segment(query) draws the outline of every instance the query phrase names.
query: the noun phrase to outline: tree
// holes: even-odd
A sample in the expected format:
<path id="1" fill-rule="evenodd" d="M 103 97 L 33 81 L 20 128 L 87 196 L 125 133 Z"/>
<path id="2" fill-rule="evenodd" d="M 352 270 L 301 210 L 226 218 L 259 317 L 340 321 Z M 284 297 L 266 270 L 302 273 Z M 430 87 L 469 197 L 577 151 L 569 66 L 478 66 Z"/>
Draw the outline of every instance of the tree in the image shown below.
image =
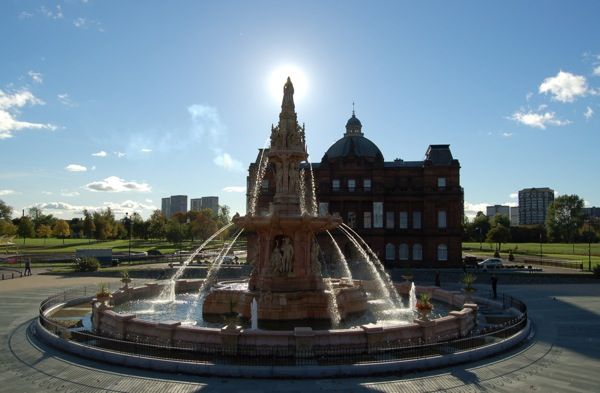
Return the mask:
<path id="1" fill-rule="evenodd" d="M 35 237 L 35 233 L 33 224 L 31 220 L 28 216 L 23 216 L 25 217 L 22 217 L 17 228 L 17 234 L 21 237 L 23 238 L 23 243 L 25 243 L 25 239 L 27 238 L 31 238 Z"/>
<path id="2" fill-rule="evenodd" d="M 46 243 L 46 239 L 52 235 L 52 228 L 49 226 L 44 224 L 40 224 L 36 230 L 36 234 L 38 238 L 43 238 L 44 240 L 44 246 Z"/>
<path id="3" fill-rule="evenodd" d="M 94 237 L 94 233 L 96 229 L 92 215 L 88 210 L 83 210 L 84 219 L 83 222 L 83 230 L 84 234 L 88 239 L 92 239 Z"/>
<path id="4" fill-rule="evenodd" d="M 155 210 L 149 219 L 148 232 L 149 237 L 153 239 L 163 239 L 165 236 L 165 230 L 166 220 L 164 216 L 160 210 Z"/>
<path id="5" fill-rule="evenodd" d="M 492 218 L 491 227 L 494 227 L 500 224 L 507 228 L 510 228 L 510 220 L 508 216 L 503 214 L 497 214 Z"/>
<path id="6" fill-rule="evenodd" d="M 578 229 L 583 224 L 583 214 L 582 214 L 584 203 L 583 199 L 576 195 L 561 195 L 554 200 L 550 205 L 548 209 L 546 224 L 548 235 L 551 241 L 560 242 L 573 242 Z"/>
<path id="7" fill-rule="evenodd" d="M 4 201 L 0 200 L 0 219 L 10 220 L 12 216 L 13 209 L 12 207 L 7 205 Z"/>
<path id="8" fill-rule="evenodd" d="M 500 251 L 502 243 L 507 243 L 510 239 L 510 232 L 509 228 L 501 224 L 497 224 L 496 226 L 489 230 L 487 234 L 486 241 L 489 242 L 497 243 L 497 251 Z"/>
<path id="9" fill-rule="evenodd" d="M 15 235 L 17 231 L 17 227 L 13 224 L 11 220 L 5 219 L 0 219 L 0 235 L 5 235 L 10 236 Z"/>
<path id="10" fill-rule="evenodd" d="M 68 223 L 64 220 L 57 220 L 57 221 L 53 228 L 53 233 L 56 237 L 61 238 L 63 239 L 63 244 L 64 246 L 64 241 L 66 237 L 70 236 L 70 228 Z"/>
<path id="11" fill-rule="evenodd" d="M 214 219 L 212 211 L 209 209 L 202 209 L 196 216 L 196 218 L 190 223 L 189 230 L 191 239 L 197 238 L 201 240 L 204 240 L 217 231 L 219 224 L 218 226 L 217 220 Z"/>
<path id="12" fill-rule="evenodd" d="M 183 225 L 178 222 L 174 220 L 170 220 L 166 225 L 165 232 L 167 241 L 175 244 L 179 244 L 183 241 L 184 237 L 184 230 Z"/>

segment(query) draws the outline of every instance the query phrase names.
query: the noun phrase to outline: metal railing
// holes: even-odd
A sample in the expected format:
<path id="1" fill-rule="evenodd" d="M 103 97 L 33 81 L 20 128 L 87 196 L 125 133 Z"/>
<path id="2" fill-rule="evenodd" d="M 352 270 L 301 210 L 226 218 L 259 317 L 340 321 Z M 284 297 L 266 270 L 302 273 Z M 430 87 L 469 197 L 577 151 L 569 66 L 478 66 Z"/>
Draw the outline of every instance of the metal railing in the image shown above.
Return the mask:
<path id="1" fill-rule="evenodd" d="M 488 326 L 484 329 L 473 329 L 467 337 L 455 338 L 438 336 L 432 338 L 431 343 L 422 340 L 406 341 L 401 343 L 387 342 L 373 344 L 312 346 L 308 348 L 303 348 L 296 345 L 277 346 L 207 344 L 193 344 L 174 341 L 170 344 L 158 342 L 147 337 L 136 337 L 132 340 L 123 340 L 100 336 L 89 331 L 81 331 L 72 330 L 44 315 L 48 309 L 73 299 L 94 296 L 96 289 L 80 288 L 66 291 L 47 298 L 40 305 L 39 321 L 44 328 L 61 338 L 71 340 L 85 345 L 119 353 L 163 359 L 188 361 L 201 364 L 260 365 L 331 365 L 379 362 L 390 362 L 400 360 L 418 359 L 461 352 L 500 342 L 514 335 L 526 327 L 527 321 L 527 309 L 525 304 L 519 300 L 508 295 L 502 295 L 496 300 L 502 303 L 504 308 L 513 307 L 520 311 L 519 315 L 501 324 Z"/>

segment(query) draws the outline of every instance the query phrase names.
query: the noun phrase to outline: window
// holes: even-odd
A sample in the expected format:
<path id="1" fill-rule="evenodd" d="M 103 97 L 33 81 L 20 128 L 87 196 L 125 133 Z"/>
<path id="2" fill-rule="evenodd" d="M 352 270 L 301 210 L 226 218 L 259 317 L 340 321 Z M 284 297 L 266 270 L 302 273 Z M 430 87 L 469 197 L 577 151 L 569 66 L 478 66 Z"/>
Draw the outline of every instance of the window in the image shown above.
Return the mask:
<path id="1" fill-rule="evenodd" d="M 354 179 L 349 179 L 348 182 L 348 190 L 349 192 L 353 192 L 355 191 L 356 183 Z"/>
<path id="2" fill-rule="evenodd" d="M 375 228 L 383 228 L 383 202 L 374 202 L 373 205 L 373 217 L 374 215 L 373 226 Z"/>
<path id="3" fill-rule="evenodd" d="M 406 243 L 402 243 L 399 247 L 399 259 L 402 260 L 408 260 L 409 258 L 409 249 L 407 244 Z"/>
<path id="4" fill-rule="evenodd" d="M 347 225 L 353 228 L 357 227 L 356 226 L 356 213 L 354 212 L 348 212 L 348 214 Z"/>
<path id="5" fill-rule="evenodd" d="M 335 191 L 339 191 L 340 187 L 340 181 L 339 179 L 336 179 L 332 180 L 332 190 Z"/>
<path id="6" fill-rule="evenodd" d="M 363 181 L 363 185 L 364 191 L 371 191 L 371 179 L 364 179 Z"/>
<path id="7" fill-rule="evenodd" d="M 439 189 L 445 189 L 446 185 L 446 178 L 444 177 L 439 177 L 437 180 L 437 185 Z"/>
<path id="8" fill-rule="evenodd" d="M 323 216 L 327 215 L 329 211 L 328 210 L 328 202 L 320 202 L 319 205 L 319 215 Z"/>
<path id="9" fill-rule="evenodd" d="M 394 221 L 394 212 L 386 212 L 386 228 L 389 229 L 393 229 L 395 224 Z"/>
<path id="10" fill-rule="evenodd" d="M 261 186 L 262 191 L 268 191 L 269 187 L 269 180 L 267 179 L 263 179 L 261 185 Z"/>
<path id="11" fill-rule="evenodd" d="M 417 243 L 413 245 L 413 260 L 418 261 L 422 261 L 423 258 L 422 253 L 422 245 L 418 243 Z"/>
<path id="12" fill-rule="evenodd" d="M 389 243 L 386 245 L 385 252 L 385 257 L 387 261 L 393 261 L 395 258 L 395 248 L 393 244 Z"/>
<path id="13" fill-rule="evenodd" d="M 438 228 L 445 228 L 447 227 L 446 216 L 446 211 L 444 210 L 439 210 L 438 213 Z"/>
<path id="14" fill-rule="evenodd" d="M 402 229 L 407 229 L 408 227 L 408 213 L 405 211 L 401 211 L 399 214 L 399 221 L 400 219 L 399 227 Z"/>
<path id="15" fill-rule="evenodd" d="M 446 244 L 439 244 L 437 248 L 437 256 L 438 261 L 447 261 L 448 257 L 447 246 Z"/>
<path id="16" fill-rule="evenodd" d="M 371 212 L 364 212 L 363 219 L 363 227 L 366 229 L 370 229 L 371 227 Z"/>
<path id="17" fill-rule="evenodd" d="M 421 229 L 422 226 L 421 221 L 421 212 L 419 211 L 413 211 L 413 228 L 416 229 Z"/>

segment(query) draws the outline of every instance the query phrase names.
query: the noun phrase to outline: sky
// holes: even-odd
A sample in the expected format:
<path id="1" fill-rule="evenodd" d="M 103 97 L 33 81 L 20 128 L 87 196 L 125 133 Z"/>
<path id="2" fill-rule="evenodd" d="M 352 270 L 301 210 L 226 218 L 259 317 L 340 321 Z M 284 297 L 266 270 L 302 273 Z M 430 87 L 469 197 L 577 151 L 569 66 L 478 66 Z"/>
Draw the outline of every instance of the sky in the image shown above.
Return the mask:
<path id="1" fill-rule="evenodd" d="M 271 124 L 277 122 L 286 74 L 292 74 L 299 121 L 305 123 L 310 162 L 319 162 L 329 146 L 342 136 L 354 102 L 365 135 L 379 146 L 386 160 L 422 160 L 429 144 L 450 144 L 453 155 L 460 161 L 466 214 L 471 216 L 489 204 L 516 204 L 518 189 L 549 186 L 558 194 L 578 194 L 590 206 L 600 206 L 600 184 L 596 173 L 600 167 L 600 2 L 596 1 L 238 1 L 104 1 L 96 0 L 30 1 L 5 0 L 0 3 L 0 198 L 15 209 L 15 215 L 34 205 L 60 218 L 78 217 L 83 209 L 112 208 L 118 217 L 135 211 L 147 218 L 165 196 L 183 194 L 190 198 L 215 195 L 234 212 L 245 213 L 246 170 L 269 138 Z"/>

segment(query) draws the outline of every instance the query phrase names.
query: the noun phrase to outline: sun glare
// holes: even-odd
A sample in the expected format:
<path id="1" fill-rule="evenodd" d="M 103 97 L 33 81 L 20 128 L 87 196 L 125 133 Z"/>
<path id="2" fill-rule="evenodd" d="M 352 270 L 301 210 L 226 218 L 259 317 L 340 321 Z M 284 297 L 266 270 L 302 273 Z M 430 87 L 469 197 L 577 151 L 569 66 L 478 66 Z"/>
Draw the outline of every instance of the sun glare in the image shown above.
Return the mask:
<path id="1" fill-rule="evenodd" d="M 283 88 L 288 76 L 290 77 L 294 86 L 294 99 L 296 103 L 303 100 L 307 92 L 307 79 L 305 73 L 298 67 L 294 65 L 285 65 L 277 68 L 272 72 L 269 81 L 269 90 L 274 99 L 280 102 L 283 96 Z"/>

